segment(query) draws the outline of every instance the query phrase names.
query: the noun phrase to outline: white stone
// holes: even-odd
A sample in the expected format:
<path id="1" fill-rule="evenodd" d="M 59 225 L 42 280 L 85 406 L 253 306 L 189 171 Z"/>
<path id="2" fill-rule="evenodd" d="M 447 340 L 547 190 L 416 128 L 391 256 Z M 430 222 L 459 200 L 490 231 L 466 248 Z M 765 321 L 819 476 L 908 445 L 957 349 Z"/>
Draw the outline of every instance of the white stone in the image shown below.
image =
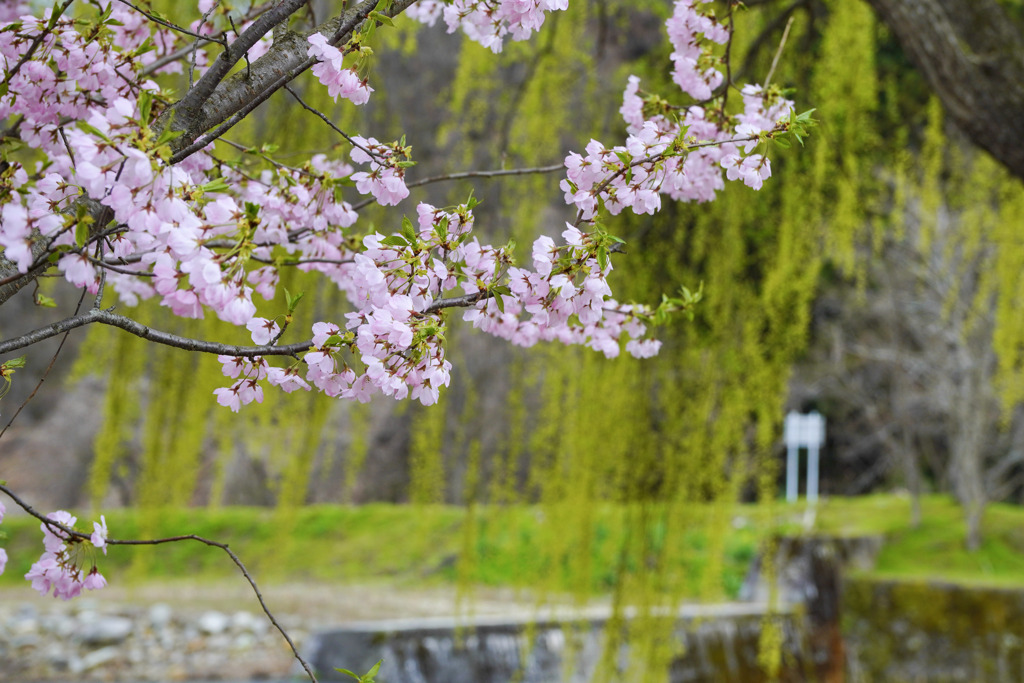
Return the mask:
<path id="1" fill-rule="evenodd" d="M 97 618 L 93 621 L 80 625 L 78 632 L 79 639 L 84 644 L 89 646 L 108 645 L 116 644 L 125 641 L 135 628 L 133 621 L 125 617 L 113 616 L 103 616 Z"/>
<path id="2" fill-rule="evenodd" d="M 103 665 L 117 658 L 119 654 L 118 648 L 114 646 L 108 646 L 91 652 L 81 658 L 81 663 L 82 671 L 88 671 L 92 669 Z"/>
<path id="3" fill-rule="evenodd" d="M 149 609 L 148 616 L 151 627 L 155 630 L 159 630 L 169 625 L 173 617 L 173 610 L 170 605 L 163 603 L 155 603 Z"/>
<path id="4" fill-rule="evenodd" d="M 250 633 L 239 633 L 234 639 L 231 645 L 232 649 L 238 651 L 251 649 L 256 641 L 255 637 Z"/>
<path id="5" fill-rule="evenodd" d="M 260 619 L 248 611 L 236 611 L 231 618 L 231 629 L 236 632 L 250 632 L 254 631 L 256 622 Z"/>
<path id="6" fill-rule="evenodd" d="M 197 622 L 197 626 L 202 633 L 213 635 L 220 634 L 228 628 L 230 620 L 228 616 L 222 613 L 215 611 L 208 611 L 201 615 Z"/>

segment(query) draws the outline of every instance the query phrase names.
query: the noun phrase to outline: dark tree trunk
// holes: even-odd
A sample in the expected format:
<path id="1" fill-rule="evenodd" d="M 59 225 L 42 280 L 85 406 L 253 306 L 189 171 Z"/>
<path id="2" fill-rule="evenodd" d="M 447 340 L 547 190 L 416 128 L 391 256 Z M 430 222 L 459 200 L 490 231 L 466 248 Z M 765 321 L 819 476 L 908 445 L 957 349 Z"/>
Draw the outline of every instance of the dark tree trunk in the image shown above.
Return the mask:
<path id="1" fill-rule="evenodd" d="M 907 55 L 917 66 L 941 101 L 950 118 L 977 145 L 983 148 L 1018 177 L 1024 179 L 1024 41 L 1020 30 L 994 0 L 866 0 L 896 36 Z"/>

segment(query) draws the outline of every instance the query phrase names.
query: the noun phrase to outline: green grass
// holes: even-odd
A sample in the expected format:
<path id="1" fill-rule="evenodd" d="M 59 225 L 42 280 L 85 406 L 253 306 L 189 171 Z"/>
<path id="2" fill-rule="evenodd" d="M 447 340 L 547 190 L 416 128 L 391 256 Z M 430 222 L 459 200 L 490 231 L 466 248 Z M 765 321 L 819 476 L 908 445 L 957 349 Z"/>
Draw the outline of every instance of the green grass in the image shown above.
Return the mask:
<path id="1" fill-rule="evenodd" d="M 1024 586 L 1024 507 L 1005 504 L 992 504 L 987 508 L 983 523 L 983 543 L 978 551 L 971 553 L 965 549 L 965 523 L 960 508 L 951 498 L 944 496 L 927 496 L 922 498 L 922 522 L 916 529 L 911 527 L 910 499 L 904 496 L 874 495 L 854 498 L 836 498 L 825 501 L 819 511 L 816 529 L 821 532 L 846 535 L 881 534 L 887 538 L 871 576 L 910 580 L 934 580 L 984 585 Z"/>
<path id="2" fill-rule="evenodd" d="M 454 507 L 374 504 L 359 507 L 324 505 L 283 512 L 263 508 L 183 509 L 152 511 L 115 510 L 105 513 L 112 538 L 153 538 L 193 534 L 228 544 L 260 581 L 313 581 L 355 583 L 378 580 L 411 585 L 450 584 L 460 581 L 488 586 L 532 587 L 584 595 L 609 593 L 622 573 L 642 573 L 640 553 L 649 558 L 667 548 L 685 580 L 672 590 L 688 597 L 707 594 L 712 598 L 735 594 L 755 550 L 756 538 L 750 529 L 730 535 L 722 544 L 721 578 L 709 577 L 708 533 L 697 527 L 670 540 L 651 523 L 646 545 L 637 545 L 623 508 L 604 506 L 585 516 L 570 510 L 564 516 L 530 507 L 477 508 L 472 520 L 476 533 L 471 538 L 466 534 L 467 510 Z M 107 556 L 94 559 L 108 579 L 140 582 L 181 578 L 216 579 L 237 575 L 237 570 L 223 551 L 190 540 L 149 547 L 111 546 Z M 17 584 L 42 551 L 38 520 L 8 516 L 0 528 L 9 535 L 3 543 L 10 559 L 0 585 Z M 79 514 L 78 530 L 91 531 L 92 516 Z M 579 540 L 588 539 L 588 549 L 581 554 Z"/>
<path id="3" fill-rule="evenodd" d="M 608 505 L 585 512 L 526 507 L 476 508 L 472 520 L 474 534 L 467 534 L 467 511 L 462 508 L 376 504 L 363 506 L 316 506 L 283 512 L 263 508 L 185 509 L 143 512 L 119 509 L 106 514 L 112 538 L 155 538 L 192 533 L 229 544 L 259 580 L 358 583 L 379 580 L 412 586 L 450 584 L 460 581 L 488 586 L 531 587 L 589 595 L 608 594 L 623 576 L 634 583 L 661 558 L 670 557 L 675 586 L 656 586 L 682 597 L 711 599 L 734 596 L 755 553 L 760 532 L 749 523 L 738 530 L 728 523 L 721 538 L 709 533 L 707 521 L 719 513 L 696 505 L 687 511 L 688 528 L 669 536 L 658 511 L 648 515 L 644 534 L 636 533 L 630 520 L 638 511 Z M 815 533 L 847 535 L 880 534 L 887 538 L 872 576 L 912 580 L 935 580 L 1005 586 L 1024 586 L 1024 508 L 999 504 L 988 507 L 984 522 L 984 544 L 976 554 L 964 550 L 964 523 L 958 506 L 948 497 L 932 496 L 923 499 L 923 521 L 918 528 L 910 528 L 910 499 L 895 494 L 822 500 L 816 518 Z M 142 548 L 118 546 L 96 561 L 106 576 L 121 583 L 174 579 L 218 579 L 236 576 L 238 571 L 222 551 L 189 541 Z M 9 560 L 0 585 L 16 585 L 42 551 L 38 521 L 9 515 L 0 526 Z M 781 532 L 798 534 L 802 505 L 778 506 Z M 742 505 L 735 513 L 748 521 L 762 518 L 758 509 Z M 91 531 L 91 517 L 79 514 L 79 529 Z"/>

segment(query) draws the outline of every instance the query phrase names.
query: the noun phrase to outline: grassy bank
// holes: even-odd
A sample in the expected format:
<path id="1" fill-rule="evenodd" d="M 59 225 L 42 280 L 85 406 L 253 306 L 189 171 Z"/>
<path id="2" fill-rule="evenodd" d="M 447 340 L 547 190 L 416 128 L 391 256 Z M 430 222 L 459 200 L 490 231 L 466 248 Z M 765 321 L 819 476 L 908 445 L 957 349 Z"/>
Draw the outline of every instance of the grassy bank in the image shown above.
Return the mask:
<path id="1" fill-rule="evenodd" d="M 620 572 L 636 572 L 637 554 L 667 547 L 686 578 L 684 591 L 688 596 L 727 597 L 735 594 L 757 548 L 753 530 L 734 530 L 725 537 L 710 534 L 698 523 L 689 531 L 667 539 L 662 519 L 647 520 L 643 545 L 635 543 L 635 511 L 612 506 L 559 518 L 550 511 L 526 507 L 475 510 L 470 516 L 464 508 L 375 504 L 357 507 L 325 505 L 285 511 L 262 508 L 186 509 L 151 511 L 115 510 L 105 513 L 111 538 L 154 538 L 193 534 L 228 544 L 261 581 L 303 581 L 355 583 L 377 580 L 410 585 L 451 584 L 458 581 L 486 586 L 526 587 L 596 596 L 612 589 Z M 104 574 L 122 581 L 142 582 L 184 578 L 213 580 L 237 575 L 237 570 L 223 551 L 190 540 L 150 547 L 111 546 L 108 556 L 96 559 Z M 9 535 L 3 543 L 10 559 L 0 584 L 17 584 L 42 550 L 38 520 L 8 517 L 0 528 Z M 91 531 L 92 516 L 79 514 L 78 529 Z M 586 538 L 585 551 L 575 540 Z"/>
<path id="2" fill-rule="evenodd" d="M 1024 508 L 1016 505 L 994 504 L 988 506 L 984 517 L 982 547 L 975 553 L 966 552 L 964 542 L 966 531 L 961 509 L 951 498 L 944 496 L 926 496 L 922 498 L 922 521 L 915 529 L 911 524 L 911 503 L 908 496 L 873 495 L 853 498 L 835 498 L 824 501 L 817 517 L 817 527 L 821 532 L 852 535 L 863 534 L 882 534 L 887 538 L 873 574 L 880 577 L 913 580 L 933 580 L 990 585 L 1024 586 Z"/>
<path id="3" fill-rule="evenodd" d="M 688 509 L 689 530 L 668 538 L 663 521 L 656 513 L 639 520 L 647 534 L 636 534 L 637 511 L 611 505 L 582 514 L 527 507 L 476 508 L 471 516 L 462 507 L 419 507 L 378 504 L 358 507 L 318 506 L 283 512 L 263 508 L 183 509 L 152 511 L 115 510 L 106 514 L 112 538 L 157 538 L 191 533 L 229 544 L 261 581 L 307 581 L 350 584 L 379 580 L 412 586 L 451 585 L 459 581 L 486 586 L 521 587 L 594 595 L 609 592 L 621 574 L 642 571 L 643 557 L 670 557 L 684 577 L 683 597 L 733 597 L 757 549 L 759 509 L 743 506 L 714 523 L 721 510 Z M 883 534 L 887 539 L 873 574 L 889 578 L 933 579 L 994 585 L 1024 585 L 1024 507 L 991 505 L 985 516 L 985 541 L 977 554 L 964 551 L 964 527 L 959 507 L 949 498 L 936 496 L 923 498 L 923 522 L 915 529 L 910 524 L 910 499 L 894 495 L 824 499 L 817 510 L 815 532 L 834 534 Z M 104 574 L 120 583 L 188 579 L 213 581 L 237 576 L 236 568 L 222 551 L 190 541 L 143 548 L 115 547 L 98 562 Z M 0 527 L 9 536 L 2 544 L 10 559 L 0 585 L 16 585 L 42 550 L 38 521 L 9 515 Z M 780 528 L 795 534 L 804 506 L 778 506 Z M 92 530 L 89 515 L 80 515 L 79 528 Z"/>

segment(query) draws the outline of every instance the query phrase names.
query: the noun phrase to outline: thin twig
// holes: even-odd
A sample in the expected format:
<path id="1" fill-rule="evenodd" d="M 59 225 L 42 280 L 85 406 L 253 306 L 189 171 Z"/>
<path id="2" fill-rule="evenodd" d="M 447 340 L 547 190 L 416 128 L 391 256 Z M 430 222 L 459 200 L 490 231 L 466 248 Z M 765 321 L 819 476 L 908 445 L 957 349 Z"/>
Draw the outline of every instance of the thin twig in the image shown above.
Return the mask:
<path id="1" fill-rule="evenodd" d="M 185 28 L 162 19 L 151 13 L 135 5 L 127 0 L 118 0 L 118 1 L 142 14 L 155 23 L 177 32 L 200 39 L 208 39 L 208 36 L 203 36 Z M 224 45 L 226 49 L 226 41 Z"/>
<path id="2" fill-rule="evenodd" d="M 782 52 L 788 38 L 789 32 L 795 18 L 794 16 L 791 16 L 787 22 L 781 38 L 780 43 L 773 58 L 769 71 L 764 81 L 762 88 L 762 92 L 767 91 L 769 85 L 780 58 Z"/>
<path id="3" fill-rule="evenodd" d="M 193 41 L 188 52 L 185 54 L 190 54 L 189 85 L 190 91 L 194 86 L 194 76 L 196 68 L 197 51 L 201 40 L 218 43 L 226 50 L 228 49 L 226 31 L 221 32 L 219 41 L 213 37 L 196 36 L 196 40 Z M 206 12 L 202 16 L 199 25 L 200 28 L 206 24 L 210 15 L 220 6 L 220 0 L 216 0 Z"/>
<path id="4" fill-rule="evenodd" d="M 284 89 L 294 97 L 303 108 L 317 116 L 352 145 L 374 158 L 379 158 L 377 154 L 362 145 L 338 127 L 323 113 L 307 104 L 289 85 L 285 85 Z"/>
<path id="5" fill-rule="evenodd" d="M 728 101 L 729 90 L 732 84 L 731 51 L 735 32 L 734 29 L 734 18 L 733 16 L 734 6 L 733 2 L 729 2 L 726 21 L 728 22 L 728 37 L 723 58 L 725 63 L 726 71 L 725 80 L 722 89 L 722 101 L 720 106 L 720 110 L 724 115 Z"/>
<path id="6" fill-rule="evenodd" d="M 406 187 L 411 188 L 438 182 L 472 178 L 490 178 L 504 176 L 512 176 L 549 173 L 559 171 L 565 168 L 563 164 L 556 164 L 547 166 L 523 168 L 460 172 L 433 176 L 407 183 Z M 352 210 L 357 211 L 376 201 L 372 198 L 366 198 L 352 205 Z"/>
<path id="7" fill-rule="evenodd" d="M 407 187 L 414 187 L 437 182 L 473 178 L 489 178 L 503 176 L 510 176 L 551 173 L 565 169 L 565 165 L 560 163 L 547 166 L 510 169 L 460 172 L 433 176 L 407 183 Z"/>
<path id="8" fill-rule="evenodd" d="M 295 658 L 301 665 L 312 682 L 317 683 L 317 679 L 310 666 L 300 654 L 291 638 L 269 609 L 257 584 L 239 557 L 229 548 L 228 544 L 215 541 L 193 534 L 146 540 L 130 540 L 106 539 L 106 545 L 140 546 L 145 545 L 157 545 L 190 540 L 223 550 L 231 559 L 241 572 L 254 592 L 265 615 L 286 640 Z M 91 540 L 91 536 L 48 518 L 37 511 L 10 490 L 7 486 L 0 484 L 0 491 L 8 496 L 27 513 L 43 522 L 50 529 L 67 539 L 75 538 L 81 541 Z"/>
<path id="9" fill-rule="evenodd" d="M 30 394 L 19 406 L 12 417 L 0 432 L 0 440 L 13 423 L 25 406 L 33 399 L 52 369 L 68 337 L 69 333 L 65 333 L 47 367 L 33 390 Z M 84 289 L 77 304 L 75 312 L 77 314 L 80 309 L 85 297 L 85 291 Z"/>
<path id="10" fill-rule="evenodd" d="M 211 43 L 222 44 L 226 39 L 226 30 L 204 38 L 161 57 L 146 66 L 142 71 L 142 75 L 148 75 L 173 62 L 188 56 L 196 49 Z M 265 12 L 274 4 L 272 0 L 251 9 L 242 20 L 247 21 Z M 216 8 L 217 2 L 203 17 L 202 23 L 206 24 L 207 16 Z"/>

